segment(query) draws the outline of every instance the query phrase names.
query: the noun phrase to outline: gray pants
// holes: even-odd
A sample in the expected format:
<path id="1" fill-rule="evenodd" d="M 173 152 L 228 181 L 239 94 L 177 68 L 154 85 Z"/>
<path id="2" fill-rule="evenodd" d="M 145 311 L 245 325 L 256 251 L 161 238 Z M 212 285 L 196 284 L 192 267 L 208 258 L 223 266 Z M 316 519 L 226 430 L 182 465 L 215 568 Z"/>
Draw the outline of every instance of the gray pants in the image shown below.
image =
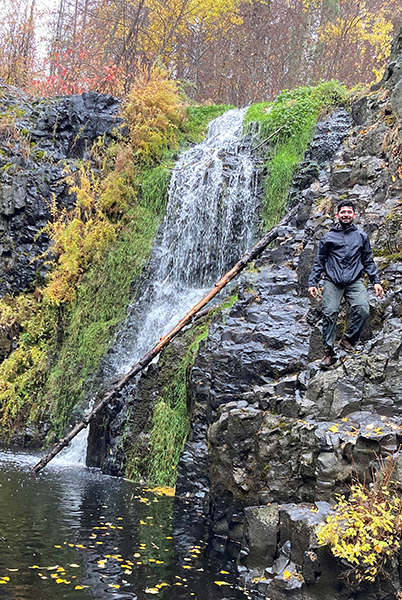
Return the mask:
<path id="1" fill-rule="evenodd" d="M 324 282 L 322 303 L 323 323 L 323 338 L 324 348 L 333 349 L 336 333 L 336 324 L 341 302 L 344 296 L 351 308 L 351 320 L 345 336 L 352 344 L 356 343 L 360 335 L 366 320 L 369 314 L 369 308 L 368 295 L 362 279 L 360 278 L 352 283 L 345 285 L 336 285 L 326 278 Z"/>

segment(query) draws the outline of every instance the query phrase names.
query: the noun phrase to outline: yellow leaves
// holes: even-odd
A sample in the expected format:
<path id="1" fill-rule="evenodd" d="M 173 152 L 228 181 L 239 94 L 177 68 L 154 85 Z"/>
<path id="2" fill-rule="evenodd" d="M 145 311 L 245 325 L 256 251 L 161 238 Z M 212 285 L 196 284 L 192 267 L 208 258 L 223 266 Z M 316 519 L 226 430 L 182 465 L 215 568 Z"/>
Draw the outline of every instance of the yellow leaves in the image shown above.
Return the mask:
<path id="1" fill-rule="evenodd" d="M 287 580 L 291 578 L 292 577 L 292 573 L 290 571 L 286 570 L 285 570 L 283 574 L 283 579 Z"/>
<path id="2" fill-rule="evenodd" d="M 330 426 L 328 430 L 333 433 L 337 433 L 339 429 L 338 430 L 338 426 L 334 425 L 333 425 L 331 426 Z"/>
<path id="3" fill-rule="evenodd" d="M 80 183 L 67 172 L 67 182 L 70 187 L 70 193 L 76 194 L 76 204 L 73 209 L 59 208 L 54 197 L 51 209 L 53 221 L 45 228 L 53 243 L 48 253 L 56 254 L 58 258 L 57 264 L 50 275 L 50 279 L 44 291 L 44 295 L 54 304 L 59 304 L 72 301 L 75 297 L 75 289 L 89 265 L 100 260 L 108 244 L 116 238 L 117 232 L 117 226 L 109 220 L 102 207 L 100 181 L 90 169 L 83 166 L 78 173 Z"/>
<path id="4" fill-rule="evenodd" d="M 158 495 L 173 497 L 174 497 L 175 493 L 175 489 L 171 487 L 163 486 L 159 486 L 151 489 L 147 489 L 147 491 L 154 493 Z"/>
<path id="5" fill-rule="evenodd" d="M 219 586 L 230 586 L 231 584 L 227 582 L 223 581 L 214 581 L 215 584 Z"/>
<path id="6" fill-rule="evenodd" d="M 147 588 L 143 591 L 148 594 L 157 594 L 159 593 L 159 589 L 156 587 L 152 588 Z"/>
<path id="7" fill-rule="evenodd" d="M 385 559 L 398 551 L 400 546 L 400 538 L 402 530 L 401 499 L 393 495 L 387 487 L 388 481 L 384 470 L 378 473 L 372 487 L 367 488 L 359 483 L 352 484 L 349 498 L 339 497 L 332 514 L 318 527 L 316 532 L 319 542 L 330 546 L 334 556 L 344 559 L 350 564 L 354 565 L 353 570 L 357 581 L 367 580 L 374 581 L 378 574 L 382 570 Z M 371 430 L 375 427 L 369 423 L 368 429 Z M 390 462 L 382 468 L 392 467 Z"/>
<path id="8" fill-rule="evenodd" d="M 130 135 L 135 155 L 141 163 L 151 163 L 160 158 L 161 154 L 166 147 L 173 149 L 177 147 L 177 141 L 176 130 L 183 120 L 185 115 L 183 102 L 178 91 L 176 82 L 170 79 L 167 71 L 159 67 L 154 67 L 150 75 L 145 71 L 138 77 L 129 98 L 124 115 L 130 129 Z"/>

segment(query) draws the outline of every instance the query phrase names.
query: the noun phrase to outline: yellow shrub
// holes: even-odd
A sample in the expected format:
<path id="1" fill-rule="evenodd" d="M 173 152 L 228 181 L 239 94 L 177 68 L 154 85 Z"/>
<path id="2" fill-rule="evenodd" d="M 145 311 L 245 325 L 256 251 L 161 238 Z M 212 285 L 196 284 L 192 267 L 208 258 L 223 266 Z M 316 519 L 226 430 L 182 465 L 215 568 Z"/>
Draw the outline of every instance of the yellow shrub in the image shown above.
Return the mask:
<path id="1" fill-rule="evenodd" d="M 165 149 L 175 149 L 178 145 L 176 132 L 185 117 L 185 109 L 175 81 L 170 79 L 167 70 L 155 65 L 149 76 L 145 70 L 137 80 L 130 95 L 124 114 L 125 119 L 129 126 L 131 141 L 135 155 L 140 162 L 149 163 L 159 159 Z"/>
<path id="2" fill-rule="evenodd" d="M 386 466 L 385 475 L 383 470 L 375 477 L 374 484 L 368 488 L 360 483 L 352 484 L 350 498 L 340 496 L 332 514 L 317 528 L 317 535 L 319 542 L 323 545 L 329 545 L 334 556 L 344 559 L 348 562 L 355 577 L 358 582 L 365 580 L 373 582 L 379 574 L 383 572 L 385 562 L 399 551 L 402 531 L 402 498 L 396 493 L 390 494 L 390 477 L 393 470 L 389 468 L 390 462 Z"/>
<path id="3" fill-rule="evenodd" d="M 79 185 L 71 179 L 69 191 L 76 194 L 76 203 L 73 209 L 59 208 L 54 200 L 51 210 L 53 219 L 46 229 L 50 236 L 53 243 L 47 254 L 56 254 L 58 258 L 57 265 L 50 275 L 50 280 L 44 291 L 45 295 L 53 302 L 57 304 L 74 300 L 75 294 L 75 289 L 90 264 L 100 260 L 109 243 L 115 239 L 117 234 L 117 226 L 108 219 L 101 202 L 97 199 L 100 195 L 100 183 L 83 166 L 80 171 L 80 180 Z"/>

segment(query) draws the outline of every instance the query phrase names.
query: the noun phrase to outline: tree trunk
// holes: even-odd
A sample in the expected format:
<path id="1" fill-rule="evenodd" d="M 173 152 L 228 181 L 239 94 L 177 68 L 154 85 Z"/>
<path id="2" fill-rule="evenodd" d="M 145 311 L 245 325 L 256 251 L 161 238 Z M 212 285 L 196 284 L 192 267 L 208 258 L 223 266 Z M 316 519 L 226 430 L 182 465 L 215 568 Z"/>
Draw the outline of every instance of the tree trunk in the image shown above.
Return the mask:
<path id="1" fill-rule="evenodd" d="M 31 470 L 37 473 L 45 466 L 81 431 L 88 425 L 103 408 L 107 404 L 120 393 L 125 386 L 130 381 L 140 372 L 147 367 L 150 363 L 161 351 L 196 315 L 209 301 L 221 291 L 224 287 L 268 246 L 272 241 L 278 237 L 278 232 L 281 227 L 289 223 L 296 213 L 296 207 L 290 211 L 278 225 L 272 229 L 247 253 L 239 260 L 231 270 L 226 273 L 204 297 L 187 313 L 167 335 L 162 337 L 158 343 L 135 364 L 129 371 L 99 402 L 69 433 L 69 434 L 56 445 L 51 452 L 39 461 Z"/>

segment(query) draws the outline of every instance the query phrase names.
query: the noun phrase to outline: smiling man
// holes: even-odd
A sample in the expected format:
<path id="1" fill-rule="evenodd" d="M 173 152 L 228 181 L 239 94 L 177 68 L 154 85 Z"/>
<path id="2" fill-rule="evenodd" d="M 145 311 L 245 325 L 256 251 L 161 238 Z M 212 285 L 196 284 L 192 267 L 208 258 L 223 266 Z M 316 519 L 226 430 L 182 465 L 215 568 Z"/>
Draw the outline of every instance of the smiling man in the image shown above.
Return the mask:
<path id="1" fill-rule="evenodd" d="M 355 208 L 351 201 L 343 201 L 338 206 L 336 217 L 340 223 L 330 229 L 321 240 L 308 283 L 308 292 L 315 299 L 318 294 L 318 283 L 324 271 L 324 280 L 322 304 L 324 356 L 320 364 L 322 369 L 330 368 L 336 361 L 336 356 L 334 348 L 337 318 L 343 296 L 351 307 L 351 319 L 346 333 L 339 343 L 340 347 L 348 352 L 352 352 L 369 314 L 369 306 L 367 290 L 363 282 L 363 274 L 366 272 L 378 297 L 383 298 L 384 293 L 373 257 L 368 235 L 353 224 L 356 215 Z"/>

